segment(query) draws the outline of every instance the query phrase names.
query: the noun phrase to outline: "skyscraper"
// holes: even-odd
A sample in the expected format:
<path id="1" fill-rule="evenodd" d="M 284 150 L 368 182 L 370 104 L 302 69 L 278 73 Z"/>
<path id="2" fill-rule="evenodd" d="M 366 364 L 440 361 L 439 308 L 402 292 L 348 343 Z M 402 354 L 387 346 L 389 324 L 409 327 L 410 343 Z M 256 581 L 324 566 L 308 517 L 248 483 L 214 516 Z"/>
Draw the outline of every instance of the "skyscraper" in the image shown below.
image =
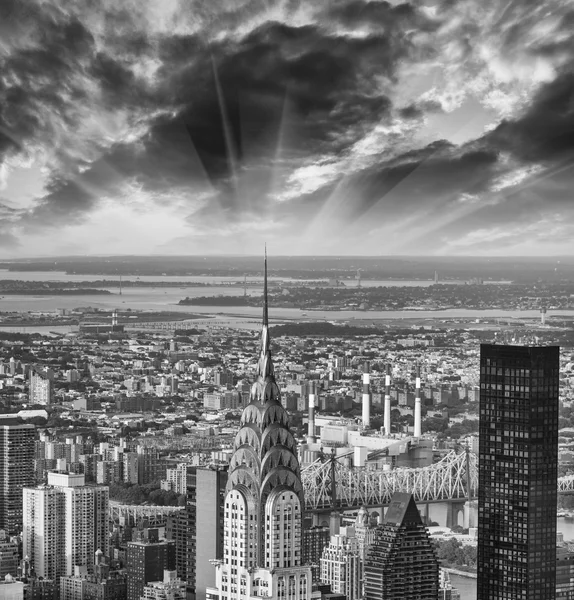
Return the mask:
<path id="1" fill-rule="evenodd" d="M 406 493 L 394 493 L 382 525 L 377 527 L 374 540 L 367 552 L 364 569 L 365 600 L 438 600 L 439 567 L 434 548 L 428 532 L 422 521 L 413 496 Z"/>
<path id="2" fill-rule="evenodd" d="M 341 527 L 339 533 L 332 536 L 330 542 L 324 550 L 320 562 L 320 577 L 322 582 L 330 585 L 332 592 L 343 595 L 349 600 L 357 600 L 362 597 L 362 566 L 358 541 L 353 527 Z"/>
<path id="3" fill-rule="evenodd" d="M 163 580 L 165 570 L 173 571 L 175 564 L 175 542 L 162 540 L 155 542 L 129 542 L 127 546 L 127 600 L 138 600 L 142 597 L 145 585 L 150 582 Z"/>
<path id="4" fill-rule="evenodd" d="M 107 487 L 99 486 L 86 486 L 83 474 L 48 473 L 48 484 L 34 488 L 25 488 L 23 496 L 24 513 L 23 554 L 29 557 L 36 574 L 47 579 L 56 579 L 61 576 L 73 574 L 75 566 L 86 566 L 90 572 L 94 564 L 94 557 L 96 550 L 101 550 L 107 556 L 109 546 L 108 533 L 109 491 Z"/>
<path id="5" fill-rule="evenodd" d="M 251 388 L 250 401 L 243 412 L 229 469 L 224 508 L 224 529 L 223 560 L 216 562 L 216 586 L 207 590 L 207 600 L 235 599 L 240 600 L 260 596 L 308 600 L 311 596 L 311 569 L 301 565 L 302 527 L 302 513 L 304 509 L 304 496 L 296 450 L 296 442 L 289 428 L 289 418 L 280 401 L 280 392 L 275 379 L 270 347 L 267 294 L 267 260 L 265 260 L 264 302 L 262 334 L 256 381 Z"/>
<path id="6" fill-rule="evenodd" d="M 22 492 L 23 488 L 34 484 L 35 427 L 29 424 L 14 424 L 0 424 L 0 529 L 4 530 L 9 534 L 19 534 L 22 526 Z"/>
<path id="7" fill-rule="evenodd" d="M 170 518 L 171 537 L 175 542 L 175 568 L 179 578 L 186 582 L 188 599 L 205 600 L 206 588 L 215 585 L 215 570 L 210 561 L 223 557 L 223 511 L 227 474 L 226 469 L 202 468 L 193 467 L 194 471 L 187 478 L 187 489 L 186 508 Z"/>
<path id="8" fill-rule="evenodd" d="M 556 545 L 558 426 L 559 348 L 491 345 L 481 345 L 480 368 L 479 476 L 478 493 L 478 579 L 477 584 L 478 600 L 551 600 L 556 594 Z"/>

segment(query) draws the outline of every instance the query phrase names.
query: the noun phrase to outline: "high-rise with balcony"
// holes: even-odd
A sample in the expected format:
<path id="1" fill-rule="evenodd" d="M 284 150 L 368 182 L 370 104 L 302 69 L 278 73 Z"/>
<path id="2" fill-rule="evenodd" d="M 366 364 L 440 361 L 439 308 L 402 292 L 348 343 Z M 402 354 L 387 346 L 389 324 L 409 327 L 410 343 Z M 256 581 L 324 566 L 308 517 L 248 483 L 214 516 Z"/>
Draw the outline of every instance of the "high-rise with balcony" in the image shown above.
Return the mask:
<path id="1" fill-rule="evenodd" d="M 35 426 L 28 424 L 19 424 L 15 421 L 10 424 L 0 424 L 0 529 L 5 531 L 9 534 L 20 534 L 23 520 L 22 505 L 22 492 L 23 488 L 34 484 Z"/>
<path id="2" fill-rule="evenodd" d="M 108 535 L 109 503 L 109 492 L 108 487 L 85 485 L 83 474 L 49 473 L 47 485 L 24 489 L 23 500 L 24 509 L 23 550 L 24 556 L 28 556 L 36 574 L 47 579 L 56 579 L 61 576 L 73 575 L 75 567 L 87 567 L 89 572 L 93 568 L 95 551 L 100 550 L 107 556 L 109 545 Z"/>
<path id="3" fill-rule="evenodd" d="M 364 599 L 369 600 L 438 600 L 439 566 L 433 545 L 428 532 L 422 521 L 419 511 L 411 494 L 398 492 L 394 494 L 382 524 L 376 528 L 375 537 L 366 554 L 364 569 Z"/>
<path id="4" fill-rule="evenodd" d="M 262 333 L 256 380 L 251 389 L 249 404 L 244 409 L 234 444 L 234 452 L 230 464 L 224 506 L 224 526 L 223 557 L 216 565 L 215 587 L 207 588 L 206 600 L 244 600 L 261 597 L 307 600 L 312 596 L 311 567 L 302 566 L 302 515 L 304 508 L 304 496 L 294 437 L 289 428 L 289 418 L 281 403 L 279 388 L 276 382 L 271 354 L 268 318 L 266 261 L 265 262 L 264 302 Z"/>
<path id="5" fill-rule="evenodd" d="M 559 348 L 555 346 L 508 346 L 483 344 L 480 356 L 480 397 L 479 450 L 477 588 L 477 600 L 552 600 L 556 593 L 556 546 L 557 500 Z"/>

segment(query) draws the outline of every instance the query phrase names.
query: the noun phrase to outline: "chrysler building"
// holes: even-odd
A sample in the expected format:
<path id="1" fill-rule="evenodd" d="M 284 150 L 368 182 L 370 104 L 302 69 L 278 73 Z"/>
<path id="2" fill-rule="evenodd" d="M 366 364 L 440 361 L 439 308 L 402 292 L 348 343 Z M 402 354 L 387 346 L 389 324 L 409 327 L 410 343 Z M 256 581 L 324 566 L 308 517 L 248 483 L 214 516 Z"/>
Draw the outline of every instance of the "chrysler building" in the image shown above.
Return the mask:
<path id="1" fill-rule="evenodd" d="M 256 381 L 251 387 L 249 404 L 245 407 L 234 443 L 234 453 L 231 460 L 224 504 L 224 532 L 223 559 L 216 561 L 216 587 L 207 589 L 206 600 L 247 600 L 261 598 L 292 600 L 310 600 L 312 595 L 311 567 L 301 566 L 302 526 L 302 512 L 305 505 L 295 440 L 289 428 L 289 418 L 280 401 L 280 391 L 275 379 L 271 354 L 268 322 L 267 261 L 265 256 L 263 323 Z"/>

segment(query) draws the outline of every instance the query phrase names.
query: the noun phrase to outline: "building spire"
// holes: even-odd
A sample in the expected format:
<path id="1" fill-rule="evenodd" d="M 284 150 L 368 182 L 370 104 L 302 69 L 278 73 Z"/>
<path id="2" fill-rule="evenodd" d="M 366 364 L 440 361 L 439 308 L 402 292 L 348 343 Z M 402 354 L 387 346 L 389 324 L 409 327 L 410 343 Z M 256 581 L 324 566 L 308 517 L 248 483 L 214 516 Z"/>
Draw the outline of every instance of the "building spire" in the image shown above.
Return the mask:
<path id="1" fill-rule="evenodd" d="M 263 312 L 261 346 L 259 362 L 259 375 L 265 380 L 268 376 L 273 377 L 274 373 L 270 349 L 270 342 L 268 318 L 268 299 L 267 276 L 267 251 L 265 245 L 264 271 Z"/>
<path id="2" fill-rule="evenodd" d="M 268 328 L 268 300 L 267 277 L 267 253 L 266 244 L 265 244 L 264 267 L 264 286 L 263 293 L 264 297 L 263 318 L 263 326 Z"/>

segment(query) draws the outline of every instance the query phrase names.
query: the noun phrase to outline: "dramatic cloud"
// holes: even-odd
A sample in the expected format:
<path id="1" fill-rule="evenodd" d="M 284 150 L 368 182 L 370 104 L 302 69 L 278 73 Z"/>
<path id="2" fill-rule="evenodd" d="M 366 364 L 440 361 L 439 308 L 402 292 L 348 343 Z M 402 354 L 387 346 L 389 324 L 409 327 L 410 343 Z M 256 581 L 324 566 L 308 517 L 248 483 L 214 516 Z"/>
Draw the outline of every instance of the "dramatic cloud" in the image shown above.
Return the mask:
<path id="1" fill-rule="evenodd" d="M 0 230 L 0 242 L 6 254 L 184 252 L 258 252 L 266 239 L 275 253 L 407 254 L 450 253 L 487 254 L 525 252 L 524 235 L 534 244 L 530 252 L 552 253 L 568 252 L 574 217 L 569 198 L 574 178 L 574 49 L 571 43 L 574 11 L 565 1 L 421 0 L 400 3 L 381 0 L 280 0 L 260 1 L 106 0 L 29 0 L 0 2 Z"/>

